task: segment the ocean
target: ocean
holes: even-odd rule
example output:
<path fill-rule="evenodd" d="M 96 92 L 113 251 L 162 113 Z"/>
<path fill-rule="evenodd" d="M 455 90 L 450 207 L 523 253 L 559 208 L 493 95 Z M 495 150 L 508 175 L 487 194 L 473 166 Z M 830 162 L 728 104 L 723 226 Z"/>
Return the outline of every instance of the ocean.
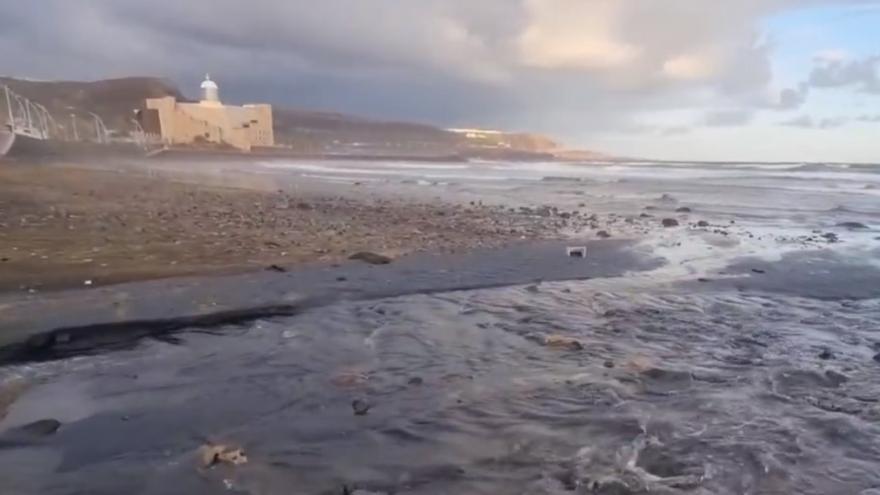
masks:
<path fill-rule="evenodd" d="M 351 266 L 302 268 L 272 282 L 273 294 L 283 293 L 295 310 L 250 321 L 176 329 L 171 333 L 143 334 L 81 352 L 4 366 L 0 378 L 24 377 L 40 384 L 14 404 L 0 431 L 40 418 L 57 418 L 63 425 L 51 439 L 23 442 L 0 435 L 0 483 L 5 493 L 282 494 L 566 494 L 880 494 L 880 166 L 827 164 L 671 164 L 615 163 L 578 166 L 563 164 L 268 162 L 220 165 L 242 174 L 265 174 L 284 182 L 331 188 L 356 186 L 370 194 L 500 204 L 513 208 L 549 205 L 564 211 L 582 208 L 599 215 L 613 239 L 598 241 L 593 231 L 569 232 L 570 240 L 525 243 L 500 250 L 409 257 L 386 267 Z M 197 450 L 204 443 L 236 444 L 247 452 L 248 464 L 199 469 Z M 265 300 L 267 274 L 213 282 L 211 289 L 244 300 Z M 583 261 L 564 256 L 567 245 L 587 245 Z M 680 227 L 662 228 L 660 218 L 678 218 Z M 198 282 L 163 297 L 180 298 Z M 154 282 L 157 294 L 168 287 Z"/>

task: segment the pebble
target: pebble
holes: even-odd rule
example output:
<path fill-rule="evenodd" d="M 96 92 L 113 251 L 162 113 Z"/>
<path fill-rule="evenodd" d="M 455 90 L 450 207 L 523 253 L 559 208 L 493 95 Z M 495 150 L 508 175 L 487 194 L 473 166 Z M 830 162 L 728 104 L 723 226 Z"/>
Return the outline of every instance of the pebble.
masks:
<path fill-rule="evenodd" d="M 354 414 L 358 416 L 362 416 L 367 415 L 372 406 L 364 399 L 356 399 L 351 404 Z"/>
<path fill-rule="evenodd" d="M 663 218 L 661 224 L 662 222 L 662 226 L 667 228 L 679 226 L 679 224 L 678 220 L 670 218 Z"/>
<path fill-rule="evenodd" d="M 378 265 L 385 265 L 391 263 L 392 259 L 386 256 L 375 253 L 369 252 L 361 252 L 353 254 L 348 258 L 351 260 L 362 261 L 369 264 Z"/>
<path fill-rule="evenodd" d="M 834 358 L 834 354 L 829 350 L 828 349 L 824 349 L 818 356 L 820 359 L 825 360 L 829 360 Z"/>

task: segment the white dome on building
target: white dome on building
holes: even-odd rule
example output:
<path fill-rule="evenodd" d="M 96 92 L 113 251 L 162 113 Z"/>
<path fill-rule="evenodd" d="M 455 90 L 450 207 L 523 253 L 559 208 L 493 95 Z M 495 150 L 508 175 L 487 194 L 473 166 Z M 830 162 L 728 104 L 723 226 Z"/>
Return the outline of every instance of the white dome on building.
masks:
<path fill-rule="evenodd" d="M 209 74 L 206 74 L 205 79 L 201 85 L 202 98 L 202 102 L 219 103 L 219 88 L 217 84 L 211 79 Z"/>

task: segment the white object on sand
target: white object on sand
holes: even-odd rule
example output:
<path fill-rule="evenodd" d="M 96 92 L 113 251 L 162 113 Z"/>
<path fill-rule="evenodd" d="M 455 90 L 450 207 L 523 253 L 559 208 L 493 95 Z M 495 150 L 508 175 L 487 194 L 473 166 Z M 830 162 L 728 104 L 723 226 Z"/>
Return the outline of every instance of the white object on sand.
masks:
<path fill-rule="evenodd" d="M 568 247 L 566 251 L 567 252 L 567 256 L 571 257 L 586 258 L 587 253 L 587 249 L 584 245 L 579 247 Z"/>

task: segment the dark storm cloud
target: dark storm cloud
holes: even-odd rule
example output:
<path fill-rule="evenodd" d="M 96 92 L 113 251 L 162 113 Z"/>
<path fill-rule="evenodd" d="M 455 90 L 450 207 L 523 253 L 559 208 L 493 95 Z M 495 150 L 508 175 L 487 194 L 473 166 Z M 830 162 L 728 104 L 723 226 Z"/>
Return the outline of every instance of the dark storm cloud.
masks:
<path fill-rule="evenodd" d="M 362 113 L 383 118 L 413 119 L 445 125 L 488 125 L 549 131 L 569 135 L 632 128 L 643 114 L 682 109 L 704 110 L 718 106 L 752 108 L 771 82 L 770 45 L 761 40 L 759 21 L 765 16 L 795 7 L 846 2 L 851 0 L 748 0 L 726 3 L 724 10 L 705 0 L 368 0 L 90 0 L 0 0 L 0 61 L 8 74 L 40 78 L 92 79 L 130 75 L 156 75 L 176 80 L 190 96 L 204 72 L 211 72 L 221 83 L 224 97 L 232 101 L 268 101 L 278 104 Z M 797 108 L 805 95 L 783 92 L 778 106 Z"/>

